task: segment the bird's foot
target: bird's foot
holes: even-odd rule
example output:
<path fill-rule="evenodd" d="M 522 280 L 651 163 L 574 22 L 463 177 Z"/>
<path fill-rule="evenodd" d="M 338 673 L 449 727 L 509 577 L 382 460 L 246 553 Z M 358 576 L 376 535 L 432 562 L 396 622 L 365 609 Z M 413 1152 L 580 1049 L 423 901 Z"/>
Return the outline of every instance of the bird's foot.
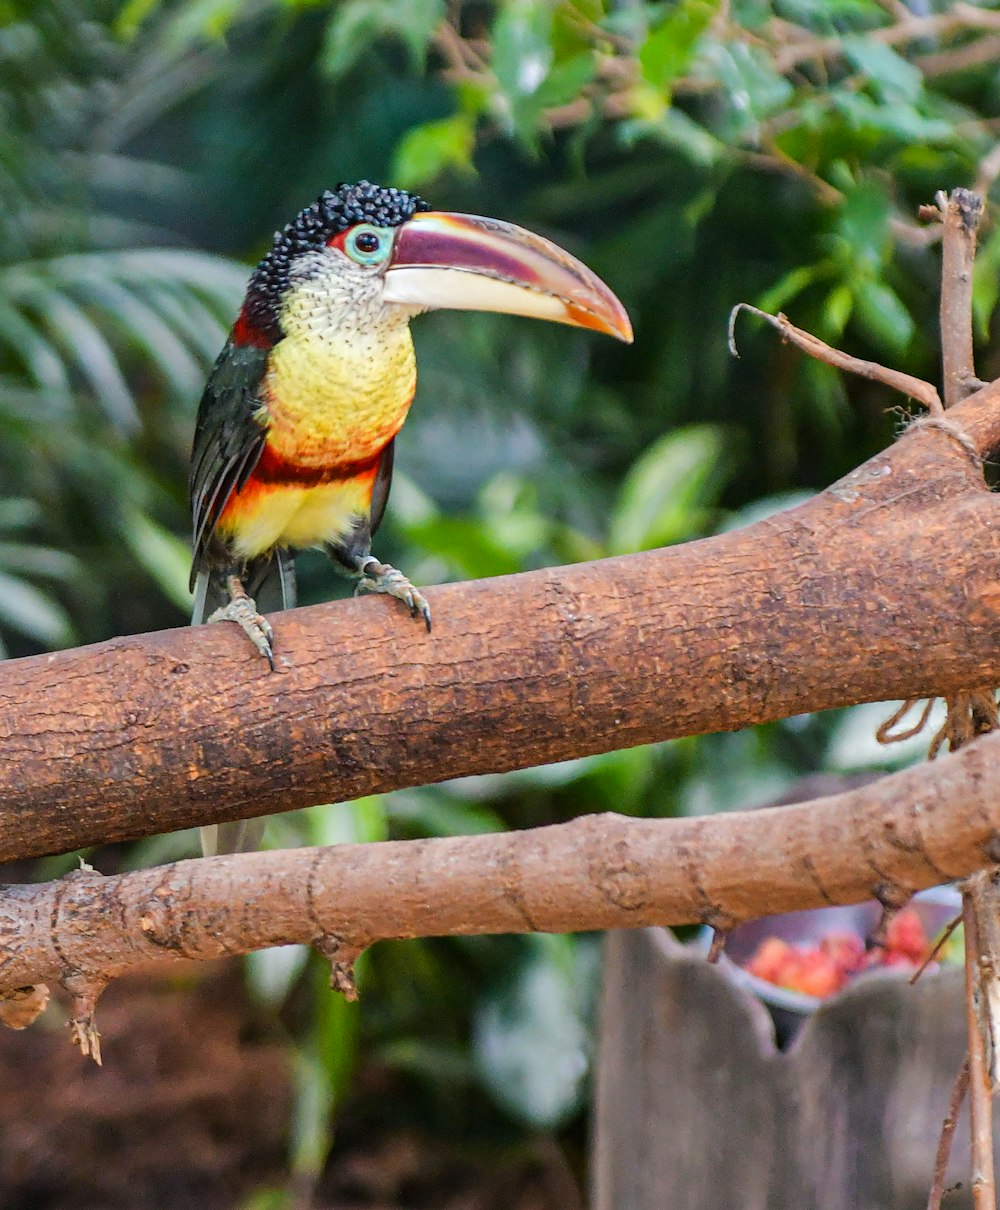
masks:
<path fill-rule="evenodd" d="M 216 610 L 207 618 L 207 623 L 226 621 L 234 622 L 241 627 L 260 655 L 266 658 L 272 671 L 274 670 L 274 658 L 272 645 L 274 637 L 273 629 L 265 617 L 258 612 L 255 602 L 250 598 L 238 577 L 231 576 L 227 578 L 227 587 L 230 597 L 230 603 Z"/>
<path fill-rule="evenodd" d="M 407 605 L 413 617 L 422 617 L 429 633 L 431 629 L 431 613 L 429 604 L 423 595 L 403 573 L 390 565 L 381 563 L 373 557 L 369 556 L 358 561 L 357 568 L 359 579 L 355 589 L 355 595 L 361 595 L 365 593 L 381 593 L 396 597 Z"/>

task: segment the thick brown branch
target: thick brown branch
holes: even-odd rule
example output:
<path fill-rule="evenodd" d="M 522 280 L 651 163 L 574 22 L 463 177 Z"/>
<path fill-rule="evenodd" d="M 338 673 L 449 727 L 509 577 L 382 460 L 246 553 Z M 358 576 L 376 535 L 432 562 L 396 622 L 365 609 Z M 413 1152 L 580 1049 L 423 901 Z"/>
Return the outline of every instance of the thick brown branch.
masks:
<path fill-rule="evenodd" d="M 857 901 L 892 888 L 900 894 L 968 874 L 993 860 L 1000 831 L 1000 735 L 990 735 L 954 754 L 852 791 L 794 806 L 690 819 L 650 820 L 604 814 L 527 832 L 268 852 L 193 861 L 105 878 L 85 868 L 55 883 L 0 887 L 0 993 L 33 984 L 62 981 L 86 1009 L 106 981 L 142 963 L 179 958 L 206 959 L 284 943 L 313 943 L 345 969 L 365 946 L 383 938 L 600 929 L 705 921 L 740 921 L 767 913 Z"/>
<path fill-rule="evenodd" d="M 352 601 L 294 611 L 276 618 L 278 671 L 271 675 L 233 626 L 214 626 L 144 635 L 0 665 L 0 861 L 215 821 L 264 814 L 472 773 L 501 771 L 679 736 L 728 729 L 852 702 L 937 695 L 1000 683 L 1000 498 L 985 491 L 980 468 L 965 446 L 984 454 L 1000 447 L 1000 381 L 949 411 L 946 428 L 914 426 L 898 443 L 804 505 L 742 530 L 662 551 L 430 590 L 436 629 L 427 637 L 389 600 Z"/>

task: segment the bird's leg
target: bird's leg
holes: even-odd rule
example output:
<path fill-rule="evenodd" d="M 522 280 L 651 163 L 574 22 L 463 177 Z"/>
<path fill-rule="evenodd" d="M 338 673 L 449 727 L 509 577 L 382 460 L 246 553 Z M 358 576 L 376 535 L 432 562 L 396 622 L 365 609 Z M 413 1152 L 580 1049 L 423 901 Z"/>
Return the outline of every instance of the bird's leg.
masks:
<path fill-rule="evenodd" d="M 229 604 L 217 609 L 206 619 L 207 623 L 230 621 L 238 624 L 253 644 L 259 654 L 266 658 L 273 672 L 274 660 L 272 644 L 274 636 L 272 627 L 265 617 L 260 614 L 253 599 L 249 597 L 240 578 L 234 574 L 226 577 L 225 585 L 230 598 Z"/>
<path fill-rule="evenodd" d="M 367 593 L 381 593 L 396 597 L 408 606 L 413 617 L 422 617 L 429 633 L 431 629 L 431 614 L 429 604 L 423 595 L 403 573 L 390 565 L 381 563 L 369 554 L 351 556 L 350 565 L 357 580 L 355 595 Z"/>

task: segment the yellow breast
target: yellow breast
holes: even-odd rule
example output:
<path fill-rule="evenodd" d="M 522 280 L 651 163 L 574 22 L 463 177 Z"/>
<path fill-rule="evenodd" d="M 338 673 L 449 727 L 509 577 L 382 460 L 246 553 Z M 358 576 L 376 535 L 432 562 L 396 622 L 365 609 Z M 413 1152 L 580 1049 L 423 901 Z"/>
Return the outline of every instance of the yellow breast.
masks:
<path fill-rule="evenodd" d="M 287 335 L 272 351 L 265 389 L 269 419 L 268 441 L 283 458 L 308 467 L 324 467 L 374 456 L 398 431 L 406 418 L 415 390 L 416 368 L 413 346 L 406 318 L 369 326 L 344 325 L 334 331 L 321 323 L 309 323 L 309 314 L 295 314 L 295 301 L 305 310 L 304 299 L 292 299 L 283 321 Z"/>
<path fill-rule="evenodd" d="M 415 356 L 408 326 L 410 311 L 382 306 L 379 280 L 336 272 L 337 261 L 321 252 L 298 261 L 303 271 L 287 291 L 281 310 L 282 339 L 271 349 L 263 389 L 268 450 L 284 462 L 305 470 L 331 470 L 375 458 L 402 426 L 412 401 L 416 380 Z M 368 516 L 376 471 L 374 463 L 352 477 L 307 485 L 308 476 L 267 477 L 254 474 L 229 503 L 219 524 L 236 553 L 249 559 L 278 545 L 299 548 L 340 541 L 351 532 L 355 519 Z"/>

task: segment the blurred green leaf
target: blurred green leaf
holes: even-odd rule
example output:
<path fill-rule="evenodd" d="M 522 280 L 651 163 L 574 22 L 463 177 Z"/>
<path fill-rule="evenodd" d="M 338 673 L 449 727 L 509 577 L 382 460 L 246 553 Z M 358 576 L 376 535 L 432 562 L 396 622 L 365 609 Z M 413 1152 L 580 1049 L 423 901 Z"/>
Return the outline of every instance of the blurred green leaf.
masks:
<path fill-rule="evenodd" d="M 411 832 L 427 836 L 451 836 L 474 835 L 505 830 L 505 824 L 501 815 L 485 806 L 466 801 L 456 801 L 435 790 L 401 791 L 389 796 L 387 800 L 388 817 L 394 824 L 403 825 Z"/>
<path fill-rule="evenodd" d="M 552 5 L 543 0 L 504 0 L 492 30 L 492 53 L 491 66 L 501 87 L 510 98 L 526 97 L 536 93 L 548 75 L 553 56 L 551 38 L 553 14 Z"/>
<path fill-rule="evenodd" d="M 852 313 L 854 305 L 854 295 L 848 285 L 844 284 L 836 287 L 827 295 L 822 314 L 823 335 L 828 342 L 835 340 L 842 334 Z"/>
<path fill-rule="evenodd" d="M 638 57 L 644 80 L 658 88 L 664 89 L 689 69 L 698 47 L 699 42 L 719 8 L 719 0 L 681 0 L 665 10 L 662 19 L 647 36 L 640 48 Z"/>
<path fill-rule="evenodd" d="M 717 124 L 730 138 L 756 137 L 756 131 L 763 120 L 786 106 L 793 95 L 792 85 L 776 70 L 767 52 L 741 41 L 718 43 L 712 49 L 711 62 L 725 88 L 724 94 L 728 102 L 726 120 Z"/>
<path fill-rule="evenodd" d="M 155 581 L 167 597 L 184 613 L 191 613 L 192 597 L 188 585 L 191 563 L 191 548 L 189 542 L 181 540 L 138 511 L 131 510 L 122 517 L 120 533 L 139 564 Z"/>
<path fill-rule="evenodd" d="M 695 165 L 708 167 L 718 162 L 725 153 L 725 145 L 708 130 L 679 109 L 671 108 L 652 117 L 640 117 L 622 122 L 617 129 L 617 136 L 624 146 L 629 147 L 641 139 L 648 138 L 681 152 Z"/>
<path fill-rule="evenodd" d="M 421 124 L 410 129 L 395 149 L 392 176 L 401 188 L 414 189 L 428 184 L 450 168 L 463 173 L 473 171 L 472 156 L 475 144 L 475 121 L 471 115 L 463 113 L 449 118 Z"/>
<path fill-rule="evenodd" d="M 409 0 L 405 3 L 398 3 L 393 0 L 344 0 L 335 6 L 329 22 L 321 61 L 326 72 L 333 77 L 341 76 L 354 66 L 378 39 L 389 36 L 399 38 L 407 48 L 415 65 L 422 65 L 433 33 L 445 15 L 445 0 Z"/>
<path fill-rule="evenodd" d="M 715 426 L 698 425 L 666 434 L 642 455 L 628 473 L 611 517 L 609 547 L 612 553 L 628 553 L 674 542 L 693 535 L 704 521 L 703 507 L 715 502 L 726 480 L 723 462 L 725 434 Z"/>
<path fill-rule="evenodd" d="M 527 957 L 512 981 L 485 997 L 477 1009 L 474 1025 L 475 1057 L 481 1076 L 494 1097 L 506 1110 L 534 1128 L 553 1129 L 563 1124 L 582 1104 L 590 1054 L 590 1017 L 596 987 L 597 963 L 596 946 L 585 939 L 539 934 L 526 937 Z"/>
<path fill-rule="evenodd" d="M 908 62 L 890 46 L 866 37 L 845 37 L 841 43 L 843 52 L 851 64 L 871 81 L 880 100 L 888 104 L 900 102 L 913 104 L 919 99 L 923 88 L 923 76 L 919 68 Z"/>
<path fill-rule="evenodd" d="M 24 634 L 49 648 L 66 647 L 74 641 L 72 627 L 65 610 L 49 596 L 22 580 L 0 571 L 0 623 Z"/>
<path fill-rule="evenodd" d="M 863 94 L 842 89 L 832 91 L 829 97 L 830 105 L 850 122 L 858 134 L 870 133 L 889 136 L 903 143 L 914 141 L 935 142 L 948 140 L 953 134 L 952 126 L 939 119 L 926 117 L 908 103 L 875 101 Z"/>
<path fill-rule="evenodd" d="M 822 264 L 796 266 L 758 298 L 755 305 L 762 310 L 774 314 L 782 310 L 805 289 L 816 281 L 818 277 L 829 271 L 829 267 Z"/>
<path fill-rule="evenodd" d="M 246 956 L 245 962 L 248 985 L 255 997 L 263 1003 L 276 1007 L 282 1004 L 306 967 L 309 957 L 309 947 L 302 945 L 284 945 L 253 951 Z"/>
<path fill-rule="evenodd" d="M 973 309 L 976 331 L 981 340 L 987 340 L 990 334 L 991 322 L 1000 294 L 1000 227 L 994 227 L 980 244 L 973 272 Z"/>
<path fill-rule="evenodd" d="M 899 354 L 904 351 L 915 333 L 914 321 L 902 301 L 892 288 L 882 282 L 872 280 L 858 282 L 855 289 L 856 311 L 870 336 L 892 353 Z"/>
<path fill-rule="evenodd" d="M 556 62 L 551 69 L 537 94 L 540 103 L 547 109 L 569 104 L 578 98 L 588 84 L 594 79 L 597 69 L 597 64 L 592 54 L 587 52 Z"/>
<path fill-rule="evenodd" d="M 866 273 L 874 272 L 883 264 L 891 249 L 889 225 L 892 214 L 891 203 L 883 186 L 876 181 L 864 181 L 845 190 L 845 196 L 836 219 L 836 231 L 839 238 L 838 259 L 854 272 L 859 264 Z"/>

